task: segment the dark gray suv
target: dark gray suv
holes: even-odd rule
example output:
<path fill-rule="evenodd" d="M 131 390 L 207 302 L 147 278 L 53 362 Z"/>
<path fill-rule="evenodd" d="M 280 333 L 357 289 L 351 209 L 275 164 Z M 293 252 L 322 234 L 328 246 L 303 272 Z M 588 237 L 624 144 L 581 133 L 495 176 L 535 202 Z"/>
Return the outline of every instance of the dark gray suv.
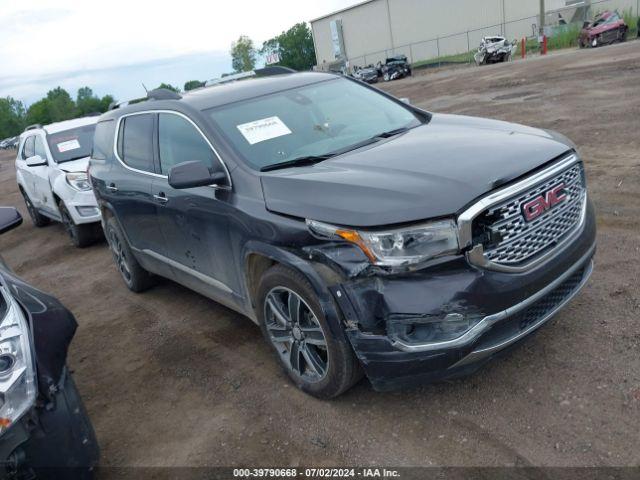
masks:
<path fill-rule="evenodd" d="M 587 194 L 583 164 L 573 144 L 560 134 L 498 121 L 425 112 L 356 80 L 324 73 L 289 73 L 220 84 L 181 95 L 162 90 L 151 92 L 146 100 L 111 110 L 99 118 L 89 173 L 103 216 L 103 225 L 118 268 L 129 288 L 137 293 L 153 285 L 158 276 L 172 279 L 243 314 L 259 324 L 282 366 L 301 389 L 317 397 L 331 398 L 345 391 L 365 374 L 378 391 L 468 374 L 542 325 L 578 292 L 590 276 L 595 248 L 594 211 Z"/>

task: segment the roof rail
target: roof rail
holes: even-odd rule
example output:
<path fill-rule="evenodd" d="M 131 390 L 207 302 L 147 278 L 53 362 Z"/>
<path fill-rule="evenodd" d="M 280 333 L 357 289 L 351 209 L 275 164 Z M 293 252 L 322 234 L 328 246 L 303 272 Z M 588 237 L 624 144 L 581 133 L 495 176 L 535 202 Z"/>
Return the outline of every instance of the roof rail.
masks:
<path fill-rule="evenodd" d="M 245 72 L 241 72 L 236 74 L 227 75 L 220 78 L 209 80 L 205 82 L 205 87 L 227 83 L 252 77 L 256 75 L 254 71 L 249 71 Z"/>
<path fill-rule="evenodd" d="M 297 71 L 287 67 L 281 66 L 267 66 L 263 68 L 229 75 L 206 81 L 203 88 L 215 85 L 223 84 L 254 77 L 264 77 L 285 74 L 297 73 Z"/>
<path fill-rule="evenodd" d="M 113 110 L 119 108 L 129 105 L 139 103 L 147 100 L 147 98 L 135 98 L 137 99 L 133 99 L 120 102 L 112 102 L 109 107 L 109 110 Z"/>
<path fill-rule="evenodd" d="M 164 88 L 158 88 L 148 92 L 146 97 L 133 99 L 116 103 L 116 102 L 111 103 L 108 110 L 113 110 L 119 108 L 130 105 L 143 102 L 149 100 L 178 100 L 182 98 L 180 94 L 172 90 Z"/>
<path fill-rule="evenodd" d="M 34 125 L 30 125 L 25 128 L 25 131 L 37 129 L 41 129 L 42 127 L 42 125 L 40 124 L 32 124 Z"/>
<path fill-rule="evenodd" d="M 159 88 L 152 90 L 147 93 L 147 99 L 160 100 L 178 100 L 182 98 L 180 94 L 172 90 L 164 88 Z"/>
<path fill-rule="evenodd" d="M 286 74 L 297 73 L 297 71 L 288 67 L 280 66 L 267 66 L 260 69 L 255 70 L 255 75 L 260 77 L 277 75 Z"/>

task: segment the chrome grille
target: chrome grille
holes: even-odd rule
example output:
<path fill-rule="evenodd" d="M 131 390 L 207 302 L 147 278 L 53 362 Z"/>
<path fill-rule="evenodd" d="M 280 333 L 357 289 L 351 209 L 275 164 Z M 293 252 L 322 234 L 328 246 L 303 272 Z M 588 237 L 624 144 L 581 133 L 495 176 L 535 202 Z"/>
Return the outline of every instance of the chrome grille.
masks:
<path fill-rule="evenodd" d="M 513 196 L 503 202 L 489 208 L 475 219 L 475 225 L 491 233 L 492 237 L 498 239 L 497 243 L 485 243 L 484 256 L 488 261 L 507 266 L 518 266 L 549 250 L 565 238 L 579 226 L 584 213 L 586 192 L 583 165 L 579 162 L 569 167 L 552 178 Z M 538 197 L 561 183 L 565 185 L 566 200 L 528 223 L 525 219 L 522 210 L 522 205 Z"/>

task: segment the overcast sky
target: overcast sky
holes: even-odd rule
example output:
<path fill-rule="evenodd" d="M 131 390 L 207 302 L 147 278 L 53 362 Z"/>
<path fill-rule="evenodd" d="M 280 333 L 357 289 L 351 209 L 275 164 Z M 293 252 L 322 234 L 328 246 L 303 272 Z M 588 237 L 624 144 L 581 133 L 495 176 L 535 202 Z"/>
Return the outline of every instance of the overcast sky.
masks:
<path fill-rule="evenodd" d="M 258 47 L 265 41 L 301 21 L 306 21 L 343 7 L 355 4 L 361 0 L 227 0 L 152 2 L 133 0 L 0 0 L 0 97 L 12 96 L 29 104 L 45 95 L 48 90 L 57 86 L 65 87 L 74 98 L 78 88 L 87 85 L 100 95 L 111 93 L 120 101 L 142 95 L 142 82 L 151 89 L 163 81 L 182 87 L 185 81 L 193 79 L 206 80 L 232 70 L 229 54 L 230 44 L 242 34 L 250 36 Z"/>

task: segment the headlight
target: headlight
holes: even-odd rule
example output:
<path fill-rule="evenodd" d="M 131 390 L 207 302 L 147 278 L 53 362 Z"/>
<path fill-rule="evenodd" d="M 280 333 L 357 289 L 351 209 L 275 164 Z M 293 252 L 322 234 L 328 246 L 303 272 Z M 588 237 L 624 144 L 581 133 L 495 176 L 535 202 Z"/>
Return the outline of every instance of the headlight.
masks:
<path fill-rule="evenodd" d="M 359 246 L 372 263 L 382 266 L 397 267 L 415 265 L 435 257 L 456 253 L 459 250 L 456 223 L 451 219 L 437 221 L 405 228 L 385 231 L 357 230 L 346 229 L 311 220 L 306 221 L 309 229 L 316 236 L 321 238 L 346 240 Z"/>
<path fill-rule="evenodd" d="M 0 312 L 4 315 L 0 323 L 0 435 L 14 423 L 30 408 L 34 405 L 36 394 L 35 372 L 30 345 L 30 333 L 21 310 L 5 289 L 0 287 Z"/>
<path fill-rule="evenodd" d="M 90 182 L 89 182 L 87 174 L 83 172 L 76 172 L 72 173 L 67 173 L 66 176 L 67 183 L 73 188 L 79 191 L 88 191 L 92 189 Z"/>

